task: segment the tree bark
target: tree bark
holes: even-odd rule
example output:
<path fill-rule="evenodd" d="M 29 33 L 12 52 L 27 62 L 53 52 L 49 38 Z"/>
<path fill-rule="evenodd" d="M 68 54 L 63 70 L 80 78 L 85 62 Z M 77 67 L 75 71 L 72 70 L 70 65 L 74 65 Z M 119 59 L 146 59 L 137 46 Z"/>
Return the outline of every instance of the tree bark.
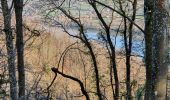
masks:
<path fill-rule="evenodd" d="M 145 39 L 145 60 L 146 72 L 146 76 L 145 91 L 145 100 L 154 100 L 155 96 L 154 95 L 154 86 L 152 74 L 153 73 L 152 68 L 152 35 L 153 27 L 152 29 L 153 23 L 153 0 L 144 0 L 144 10 L 145 26 L 145 37 L 144 35 Z"/>
<path fill-rule="evenodd" d="M 24 62 L 24 51 L 23 36 L 23 32 L 22 23 L 23 19 L 22 18 L 23 4 L 23 0 L 14 0 L 15 15 L 16 19 L 16 39 L 17 55 L 17 60 L 18 74 L 19 80 L 18 78 L 19 92 L 19 99 L 24 100 L 25 100 L 25 77 Z"/>
<path fill-rule="evenodd" d="M 166 1 L 164 0 L 155 0 L 154 4 L 153 19 L 153 76 L 155 84 L 155 91 L 157 92 L 156 99 L 161 100 L 166 100 L 166 84 L 168 69 L 167 59 L 168 51 L 168 29 L 167 25 L 168 19 L 168 12 L 165 5 Z"/>
<path fill-rule="evenodd" d="M 9 77 L 10 85 L 10 99 L 14 100 L 18 100 L 17 97 L 17 84 L 16 75 L 15 60 L 15 54 L 13 44 L 13 39 L 11 25 L 11 18 L 10 9 L 8 7 L 8 1 L 6 0 L 1 0 L 2 12 L 3 12 L 4 22 L 4 30 L 6 38 L 6 46 L 7 50 L 8 66 Z"/>

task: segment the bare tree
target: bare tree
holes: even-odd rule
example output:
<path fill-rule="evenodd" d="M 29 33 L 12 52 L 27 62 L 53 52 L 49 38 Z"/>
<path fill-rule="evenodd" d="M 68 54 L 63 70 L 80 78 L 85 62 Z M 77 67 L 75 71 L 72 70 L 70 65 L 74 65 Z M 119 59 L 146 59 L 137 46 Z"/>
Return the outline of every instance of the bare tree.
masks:
<path fill-rule="evenodd" d="M 98 18 L 101 22 L 104 27 L 104 29 L 106 33 L 107 39 L 107 43 L 108 41 L 109 46 L 111 53 L 110 51 L 111 55 L 110 53 L 111 65 L 111 70 L 113 70 L 114 77 L 115 83 L 115 91 L 111 91 L 113 92 L 113 94 L 115 100 L 118 99 L 119 95 L 119 82 L 117 69 L 116 64 L 116 58 L 115 47 L 112 42 L 111 39 L 110 33 L 111 35 L 110 30 L 110 26 L 108 25 L 107 24 L 103 18 L 98 10 L 98 8 L 97 8 L 95 0 L 88 0 L 88 3 L 92 6 L 95 11 L 96 14 Z"/>
<path fill-rule="evenodd" d="M 8 1 L 6 0 L 1 0 L 2 12 L 3 12 L 4 22 L 4 30 L 6 38 L 6 46 L 7 50 L 8 62 L 8 70 L 9 74 L 10 86 L 10 98 L 13 100 L 18 100 L 17 91 L 17 84 L 16 75 L 15 60 L 15 53 L 13 43 L 13 38 L 11 24 L 11 10 L 12 6 L 10 7 L 8 7 Z"/>
<path fill-rule="evenodd" d="M 15 15 L 16 21 L 16 40 L 17 56 L 17 62 L 18 74 L 19 80 L 18 78 L 19 94 L 19 99 L 24 100 L 25 100 L 25 74 L 24 59 L 24 49 L 23 34 L 23 19 L 22 15 L 23 9 L 24 3 L 23 5 L 23 0 L 14 0 Z"/>
<path fill-rule="evenodd" d="M 131 90 L 131 78 L 130 80 L 131 76 L 131 62 L 130 58 L 131 60 L 132 46 L 133 30 L 133 26 L 134 26 L 132 22 L 128 23 L 127 19 L 126 18 L 122 16 L 123 17 L 124 25 L 124 32 L 123 30 L 124 43 L 125 51 L 126 55 L 125 53 L 126 59 L 126 92 L 127 90 L 126 95 L 128 97 L 125 97 L 129 100 L 131 100 L 132 95 L 131 92 L 132 88 Z M 131 2 L 132 8 L 132 15 L 130 15 L 133 22 L 135 21 L 136 16 L 137 0 L 135 0 Z M 118 3 L 119 1 L 120 11 L 123 13 L 121 14 L 128 15 L 125 8 L 125 10 L 124 11 L 123 6 L 123 5 L 122 1 L 119 0 Z M 128 1 L 127 3 L 129 3 Z M 126 8 L 126 6 L 124 7 Z"/>
<path fill-rule="evenodd" d="M 136 6 L 137 2 L 136 0 L 132 2 L 133 9 L 133 13 L 130 19 L 128 16 L 127 18 L 126 14 L 119 11 L 99 1 L 95 0 L 88 0 L 87 3 L 88 4 L 92 7 L 98 19 L 101 23 L 101 25 L 104 31 L 105 36 L 106 36 L 105 41 L 108 46 L 109 59 L 111 63 L 110 65 L 110 69 L 114 76 L 115 85 L 113 82 L 111 82 L 113 98 L 116 100 L 119 98 L 119 92 L 120 94 L 119 85 L 120 83 L 118 78 L 118 74 L 116 60 L 116 53 L 115 46 L 113 43 L 111 36 L 111 24 L 108 24 L 102 15 L 102 14 L 99 9 L 102 9 L 99 7 L 98 9 L 98 5 L 99 5 L 112 11 L 113 12 L 115 12 L 122 16 L 127 21 L 129 21 L 129 26 L 126 30 L 124 35 L 126 43 L 125 42 L 126 53 L 126 57 L 127 75 L 126 79 L 127 87 L 127 91 L 128 99 L 132 98 L 131 97 L 131 90 L 130 71 L 130 61 L 132 49 L 132 35 L 133 25 L 143 32 L 144 32 L 143 29 L 138 26 L 134 21 L 135 21 L 136 11 Z M 69 10 L 62 8 L 62 5 L 63 7 L 65 1 L 64 1 L 59 5 L 58 6 L 58 1 L 50 0 L 49 1 L 49 5 L 53 5 L 50 10 L 50 12 L 55 11 L 55 10 L 59 11 L 68 19 L 72 22 L 77 25 L 79 33 L 75 35 L 76 34 L 73 34 L 69 33 L 62 23 L 57 22 L 57 25 L 61 26 L 67 34 L 71 36 L 72 37 L 79 39 L 87 48 L 91 57 L 94 69 L 95 75 L 95 82 L 97 95 L 99 98 L 101 100 L 103 99 L 101 91 L 100 81 L 99 76 L 100 76 L 98 68 L 98 65 L 96 60 L 96 56 L 93 49 L 94 49 L 91 44 L 85 33 L 84 25 L 81 22 L 80 14 L 79 17 L 75 17 L 75 16 L 71 14 Z M 112 81 L 112 78 L 109 79 Z M 129 37 L 129 38 L 126 37 L 130 36 Z M 126 34 L 129 33 L 128 35 Z M 112 74 L 111 76 L 112 77 Z"/>

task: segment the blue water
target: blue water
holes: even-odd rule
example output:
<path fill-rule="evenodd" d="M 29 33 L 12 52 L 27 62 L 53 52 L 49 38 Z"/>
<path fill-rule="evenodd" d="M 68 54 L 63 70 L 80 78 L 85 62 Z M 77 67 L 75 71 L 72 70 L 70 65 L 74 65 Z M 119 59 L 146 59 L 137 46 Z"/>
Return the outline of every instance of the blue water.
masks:
<path fill-rule="evenodd" d="M 144 49 L 144 42 L 140 39 L 133 39 L 132 44 L 132 53 L 138 55 L 142 57 L 144 56 L 144 51 L 143 53 Z M 123 36 L 118 35 L 117 37 L 116 35 L 116 37 L 112 35 L 111 37 L 112 41 L 112 42 L 115 46 L 116 50 L 119 50 L 124 49 L 124 41 Z M 87 39 L 94 40 L 100 42 L 102 42 L 102 39 L 101 41 L 100 36 L 97 30 L 87 30 L 86 33 L 87 37 L 89 38 Z"/>
<path fill-rule="evenodd" d="M 132 42 L 132 54 L 137 55 L 143 57 L 144 55 L 144 51 L 143 53 L 144 49 L 144 41 L 143 43 L 142 39 L 138 39 L 134 38 Z M 98 32 L 101 32 L 95 29 L 87 29 L 85 32 L 86 35 L 89 40 L 97 41 L 98 42 L 102 42 L 103 40 L 101 37 L 100 33 Z M 124 43 L 123 36 L 117 35 L 115 39 L 115 35 L 111 35 L 112 42 L 114 45 L 117 51 L 120 50 L 124 50 Z M 71 34 L 75 34 L 75 36 L 78 32 L 77 29 L 71 28 L 73 29 L 69 29 L 69 31 Z"/>

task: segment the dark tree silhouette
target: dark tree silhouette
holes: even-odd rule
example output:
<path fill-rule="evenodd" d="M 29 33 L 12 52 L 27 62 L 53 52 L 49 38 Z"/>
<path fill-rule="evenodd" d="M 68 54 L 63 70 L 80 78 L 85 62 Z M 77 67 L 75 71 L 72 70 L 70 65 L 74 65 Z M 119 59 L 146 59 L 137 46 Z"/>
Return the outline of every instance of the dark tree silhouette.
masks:
<path fill-rule="evenodd" d="M 19 99 L 24 100 L 25 100 L 25 71 L 24 67 L 25 69 L 24 64 L 24 49 L 23 34 L 23 19 L 22 15 L 23 9 L 24 4 L 23 6 L 23 0 L 14 0 L 15 17 L 16 19 L 16 40 L 17 56 L 17 64 L 18 72 L 18 76 L 19 80 L 18 78 L 19 94 Z"/>
<path fill-rule="evenodd" d="M 11 24 L 11 7 L 8 7 L 8 1 L 6 0 L 1 0 L 2 12 L 3 12 L 4 24 L 4 30 L 6 38 L 6 46 L 7 50 L 8 66 L 9 77 L 10 85 L 10 99 L 14 100 L 18 100 L 17 91 L 17 84 L 16 75 L 15 60 L 15 52 L 13 44 L 13 38 Z"/>

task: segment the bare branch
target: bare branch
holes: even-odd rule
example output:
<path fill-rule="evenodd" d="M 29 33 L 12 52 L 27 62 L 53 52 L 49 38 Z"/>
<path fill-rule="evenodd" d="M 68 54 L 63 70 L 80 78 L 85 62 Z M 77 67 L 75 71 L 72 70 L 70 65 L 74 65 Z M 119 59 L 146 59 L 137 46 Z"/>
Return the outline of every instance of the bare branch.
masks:
<path fill-rule="evenodd" d="M 94 0 L 95 2 L 99 4 L 108 8 L 113 11 L 126 18 L 127 20 L 128 18 L 128 22 L 129 21 L 135 25 L 139 30 L 145 34 L 145 31 L 137 24 L 131 19 L 125 15 L 113 8 L 103 3 L 96 0 Z"/>
<path fill-rule="evenodd" d="M 83 82 L 80 82 L 82 81 L 78 79 L 69 75 L 67 75 L 61 72 L 56 68 L 54 68 L 54 67 L 50 69 L 56 74 L 58 73 L 59 74 L 66 78 L 70 79 L 76 82 L 80 85 L 82 93 L 85 95 L 86 99 L 86 100 L 90 100 L 90 98 L 87 92 L 84 87 Z"/>

